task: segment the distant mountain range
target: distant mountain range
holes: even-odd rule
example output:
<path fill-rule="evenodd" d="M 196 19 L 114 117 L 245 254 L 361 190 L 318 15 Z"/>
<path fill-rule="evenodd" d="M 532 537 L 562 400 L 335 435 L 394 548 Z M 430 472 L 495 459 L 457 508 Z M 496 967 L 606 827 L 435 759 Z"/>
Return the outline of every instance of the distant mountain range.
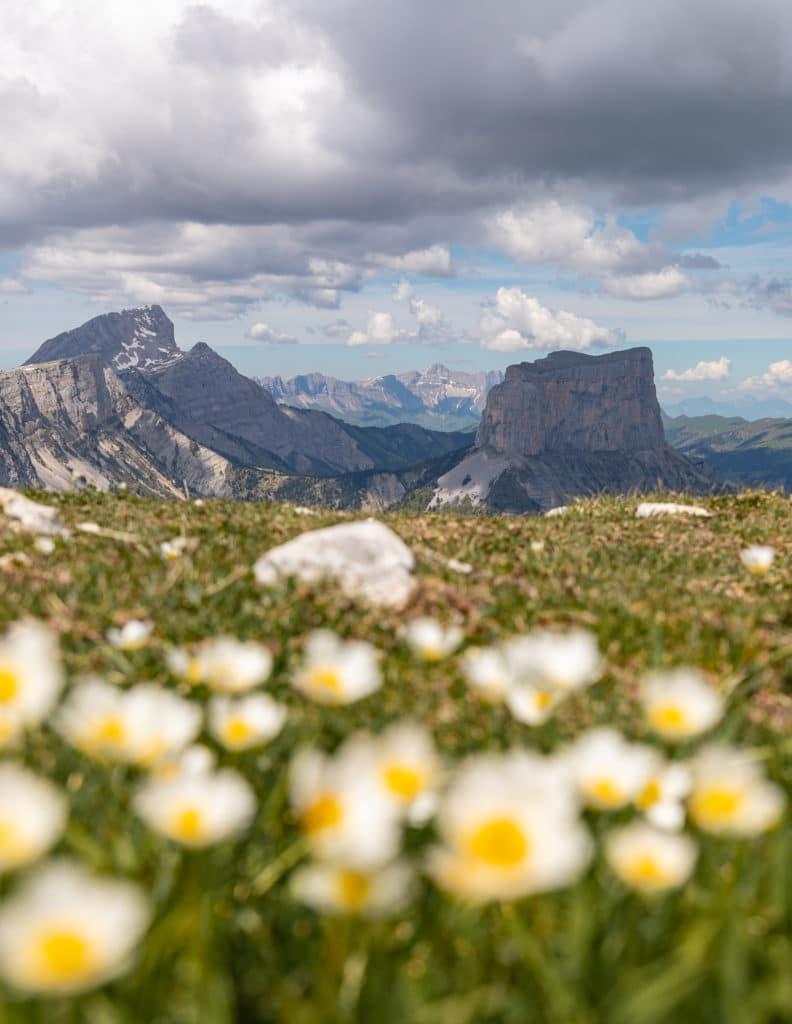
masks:
<path fill-rule="evenodd" d="M 692 397 L 676 403 L 663 403 L 664 412 L 670 417 L 697 417 L 715 415 L 726 417 L 740 417 L 750 421 L 771 418 L 792 418 L 792 403 L 779 397 L 757 398 L 744 395 L 734 397 L 728 402 L 714 400 L 706 396 Z"/>
<path fill-rule="evenodd" d="M 472 373 L 454 371 L 439 362 L 422 371 L 415 371 L 349 382 L 315 372 L 286 379 L 279 376 L 255 378 L 279 402 L 296 408 L 322 410 L 349 422 L 364 426 L 385 426 L 408 421 L 439 430 L 468 430 L 477 426 L 491 388 L 503 380 L 502 371 L 483 371 Z"/>
<path fill-rule="evenodd" d="M 566 352 L 492 373 L 461 373 L 437 363 L 426 370 L 349 383 L 318 374 L 257 380 L 244 376 L 205 343 L 183 351 L 176 343 L 173 323 L 157 305 L 105 314 L 44 342 L 24 366 L 0 373 L 0 484 L 67 488 L 77 479 L 107 490 L 122 483 L 135 490 L 165 495 L 189 494 L 250 499 L 280 499 L 370 510 L 401 504 L 419 505 L 466 502 L 504 511 L 535 511 L 579 493 L 653 489 L 656 485 L 694 491 L 718 482 L 792 487 L 792 418 L 750 422 L 737 416 L 664 417 L 666 437 L 678 454 L 665 445 L 652 377 L 651 353 L 641 348 L 594 359 Z"/>
<path fill-rule="evenodd" d="M 676 449 L 691 458 L 709 464 L 719 479 L 736 486 L 760 486 L 792 490 L 792 418 L 769 418 L 752 421 L 733 416 L 708 415 L 693 417 L 664 417 L 664 426 L 667 439 Z"/>

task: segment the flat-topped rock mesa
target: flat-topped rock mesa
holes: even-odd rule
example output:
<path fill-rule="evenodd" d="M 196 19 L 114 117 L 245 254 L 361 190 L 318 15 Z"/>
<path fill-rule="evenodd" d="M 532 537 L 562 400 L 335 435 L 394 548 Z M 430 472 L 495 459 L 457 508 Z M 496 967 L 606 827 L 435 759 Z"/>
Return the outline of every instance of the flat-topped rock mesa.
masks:
<path fill-rule="evenodd" d="M 667 446 L 654 384 L 652 357 L 647 347 L 595 356 L 561 351 L 534 362 L 509 366 L 504 381 L 490 390 L 474 449 L 440 478 L 431 505 L 470 503 L 501 512 L 539 512 L 566 503 L 576 496 L 603 492 L 620 494 L 661 490 L 704 492 L 712 489 L 712 477 Z"/>
<path fill-rule="evenodd" d="M 651 351 L 647 347 L 597 356 L 561 351 L 531 363 L 527 362 L 508 367 L 504 382 L 490 390 L 477 437 L 477 446 L 508 457 L 517 457 L 554 452 L 642 451 L 666 447 L 660 409 L 655 392 Z"/>

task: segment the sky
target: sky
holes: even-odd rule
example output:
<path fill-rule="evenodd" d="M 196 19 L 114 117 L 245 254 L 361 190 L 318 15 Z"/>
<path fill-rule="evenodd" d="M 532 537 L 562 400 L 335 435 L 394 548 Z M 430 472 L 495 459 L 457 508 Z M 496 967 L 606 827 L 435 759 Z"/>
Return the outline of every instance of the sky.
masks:
<path fill-rule="evenodd" d="M 2 0 L 0 21 L 0 367 L 16 366 L 47 338 L 105 311 L 159 302 L 174 321 L 182 348 L 205 340 L 247 373 L 288 375 L 315 370 L 351 379 L 426 367 L 437 360 L 460 369 L 499 368 L 562 348 L 597 353 L 643 343 L 652 346 L 661 401 L 708 395 L 726 402 L 792 396 L 792 4 L 783 0 L 448 0 L 68 0 Z"/>

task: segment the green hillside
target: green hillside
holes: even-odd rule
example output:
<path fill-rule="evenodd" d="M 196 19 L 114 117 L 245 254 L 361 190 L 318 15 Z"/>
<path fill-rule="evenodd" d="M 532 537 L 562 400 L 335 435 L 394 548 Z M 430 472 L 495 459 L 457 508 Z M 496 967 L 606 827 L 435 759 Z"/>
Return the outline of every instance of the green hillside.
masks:
<path fill-rule="evenodd" d="M 656 892 L 629 888 L 606 862 L 608 835 L 641 813 L 628 806 L 611 812 L 582 811 L 581 825 L 593 838 L 593 858 L 577 876 L 554 891 L 480 905 L 442 891 L 420 870 L 439 833 L 432 821 L 404 831 L 403 856 L 417 868 L 410 900 L 382 918 L 320 912 L 298 901 L 289 884 L 308 851 L 288 795 L 288 766 L 297 748 L 309 745 L 331 753 L 351 734 L 410 718 L 429 728 L 450 779 L 465 756 L 516 748 L 554 755 L 595 725 L 608 725 L 680 763 L 695 755 L 707 738 L 667 744 L 649 730 L 640 709 L 640 679 L 649 671 L 688 665 L 703 671 L 724 703 L 725 713 L 711 735 L 752 752 L 760 769 L 792 798 L 792 506 L 779 494 L 749 492 L 707 499 L 712 518 L 635 518 L 637 499 L 592 499 L 553 519 L 398 513 L 381 516 L 416 554 L 418 586 L 408 608 L 397 612 L 358 606 L 330 584 L 285 583 L 266 591 L 257 586 L 250 569 L 261 553 L 308 530 L 353 518 L 336 513 L 299 514 L 290 506 L 214 501 L 197 504 L 89 494 L 48 495 L 71 531 L 48 555 L 34 539 L 5 528 L 0 539 L 0 610 L 5 624 L 31 615 L 57 631 L 70 687 L 88 673 L 124 690 L 144 681 L 159 683 L 204 711 L 208 688 L 179 682 L 166 655 L 172 648 L 223 635 L 261 641 L 271 650 L 275 666 L 264 690 L 289 709 L 281 734 L 260 749 L 233 753 L 202 728 L 200 740 L 252 787 L 258 809 L 243 835 L 200 849 L 179 846 L 143 823 L 132 807 L 144 771 L 76 751 L 49 723 L 31 730 L 9 755 L 55 783 L 70 805 L 69 823 L 54 849 L 101 873 L 139 884 L 152 917 L 139 950 L 109 983 L 77 995 L 36 998 L 0 982 L 0 1020 L 5 1024 L 343 1024 L 779 1024 L 792 1019 L 792 817 L 789 804 L 777 826 L 750 838 L 714 835 L 688 821 L 685 830 L 699 853 L 691 878 L 677 888 Z M 461 652 L 430 663 L 420 661 L 404 642 L 404 624 L 420 615 L 460 624 L 464 648 L 492 644 L 539 627 L 590 630 L 605 660 L 600 679 L 567 699 L 544 725 L 522 725 L 503 704 L 481 702 L 464 681 Z M 370 643 L 381 652 L 382 688 L 353 704 L 334 707 L 315 704 L 293 688 L 309 633 L 320 626 Z M 139 650 L 123 651 L 107 642 L 107 630 L 134 619 L 151 620 L 155 630 Z M 742 567 L 738 553 L 748 544 L 771 544 L 778 552 L 768 575 L 755 579 Z M 5 853 L 0 830 L 0 971 L 3 911 L 25 883 L 26 872 L 1 873 Z M 81 967 L 79 949 L 57 936 L 55 968 L 63 972 Z M 180 557 L 163 559 L 160 543 L 184 538 Z M 509 844 L 486 846 L 487 856 L 506 862 Z M 349 899 L 366 895 L 356 875 Z"/>

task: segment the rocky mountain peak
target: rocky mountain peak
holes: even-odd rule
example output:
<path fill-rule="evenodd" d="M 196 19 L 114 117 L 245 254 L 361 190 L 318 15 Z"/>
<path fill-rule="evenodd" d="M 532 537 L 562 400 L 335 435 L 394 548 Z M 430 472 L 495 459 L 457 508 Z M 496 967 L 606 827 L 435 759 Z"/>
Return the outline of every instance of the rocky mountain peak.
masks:
<path fill-rule="evenodd" d="M 74 329 L 62 333 L 44 342 L 26 364 L 32 364 L 96 353 L 100 355 L 104 364 L 118 372 L 133 369 L 146 370 L 181 355 L 175 341 L 174 326 L 160 305 L 149 305 L 100 315 Z"/>
<path fill-rule="evenodd" d="M 645 451 L 664 447 L 665 441 L 660 410 L 655 391 L 651 351 L 646 347 L 596 356 L 562 350 L 539 360 L 509 366 L 504 381 L 489 392 L 477 439 L 478 446 L 494 453 L 517 457 L 553 452 Z"/>

